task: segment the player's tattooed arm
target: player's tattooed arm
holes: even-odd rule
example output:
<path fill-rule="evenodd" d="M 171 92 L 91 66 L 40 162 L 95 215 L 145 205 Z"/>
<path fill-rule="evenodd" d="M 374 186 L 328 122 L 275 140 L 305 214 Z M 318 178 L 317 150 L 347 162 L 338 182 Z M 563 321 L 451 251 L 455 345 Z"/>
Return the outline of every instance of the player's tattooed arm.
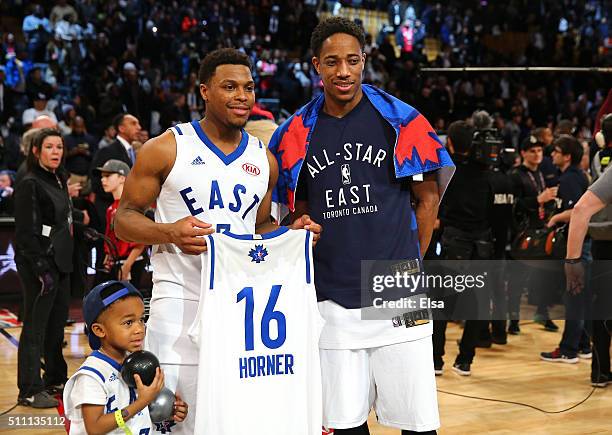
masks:
<path fill-rule="evenodd" d="M 415 210 L 417 223 L 421 257 L 424 255 L 428 248 L 432 235 L 437 216 L 440 198 L 437 180 L 437 176 L 435 172 L 425 173 L 422 181 L 415 181 L 411 182 L 412 195 L 416 202 L 416 206 Z"/>
<path fill-rule="evenodd" d="M 176 157 L 176 142 L 171 132 L 167 132 L 157 137 L 151 139 L 143 146 L 133 168 L 127 178 L 118 210 L 115 219 L 115 230 L 119 238 L 126 241 L 140 243 L 147 245 L 170 243 L 174 244 L 185 253 L 196 255 L 206 251 L 206 242 L 203 236 L 214 232 L 211 224 L 202 221 L 192 216 L 188 216 L 173 223 L 156 223 L 145 216 L 144 211 L 155 202 L 161 190 L 161 186 L 172 168 Z"/>

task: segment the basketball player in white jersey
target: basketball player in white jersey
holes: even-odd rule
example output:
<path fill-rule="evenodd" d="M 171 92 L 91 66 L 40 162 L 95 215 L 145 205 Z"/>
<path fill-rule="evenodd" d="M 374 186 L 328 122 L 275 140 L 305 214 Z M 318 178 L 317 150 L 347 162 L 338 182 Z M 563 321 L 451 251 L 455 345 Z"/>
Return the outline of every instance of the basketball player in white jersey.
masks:
<path fill-rule="evenodd" d="M 175 392 L 179 392 L 190 406 L 196 406 L 196 395 L 198 352 L 186 334 L 195 317 L 199 299 L 202 268 L 200 255 L 207 251 L 205 236 L 214 232 L 230 231 L 236 234 L 264 233 L 278 228 L 270 220 L 271 194 L 278 177 L 278 167 L 275 159 L 260 141 L 243 130 L 255 101 L 250 59 L 236 49 L 220 49 L 209 53 L 202 62 L 199 74 L 201 95 L 206 104 L 205 119 L 176 125 L 144 145 L 128 178 L 115 220 L 115 231 L 122 240 L 153 245 L 153 290 L 145 347 L 158 356 L 166 377 L 166 385 Z M 317 238 L 322 228 L 303 215 L 291 227 L 312 230 Z M 194 420 L 192 416 L 170 430 L 174 433 L 194 433 Z M 155 222 L 146 218 L 143 211 L 156 201 Z"/>

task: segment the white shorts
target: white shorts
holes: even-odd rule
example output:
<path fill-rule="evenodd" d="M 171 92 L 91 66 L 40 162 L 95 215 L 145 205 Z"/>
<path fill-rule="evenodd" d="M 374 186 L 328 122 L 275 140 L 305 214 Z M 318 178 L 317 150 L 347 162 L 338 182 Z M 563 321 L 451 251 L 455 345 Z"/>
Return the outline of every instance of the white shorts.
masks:
<path fill-rule="evenodd" d="M 367 420 L 370 409 L 374 408 L 380 424 L 405 430 L 420 431 L 436 430 L 440 427 L 435 379 L 432 354 L 432 340 L 430 336 L 418 340 L 365 349 L 320 349 L 323 391 L 323 425 L 330 428 L 345 429 L 359 426 Z"/>
<path fill-rule="evenodd" d="M 165 386 L 174 392 L 179 394 L 182 400 L 188 404 L 188 413 L 186 419 L 180 423 L 170 423 L 171 427 L 167 428 L 162 426 L 156 427 L 155 433 L 166 433 L 184 435 L 193 435 L 195 432 L 195 417 L 196 409 L 197 387 L 198 366 L 194 365 L 180 365 L 159 363 L 164 373 Z"/>
<path fill-rule="evenodd" d="M 396 327 L 390 318 L 386 320 L 362 320 L 363 309 L 347 309 L 329 299 L 318 303 L 319 310 L 325 322 L 319 341 L 319 348 L 324 349 L 359 349 L 372 348 L 421 339 L 433 335 L 433 322 L 408 328 L 404 327 Z"/>
<path fill-rule="evenodd" d="M 152 299 L 150 306 L 150 316 L 148 320 L 145 338 L 145 348 L 155 354 L 161 363 L 198 365 L 198 349 L 188 336 L 188 331 L 194 321 L 198 306 L 197 301 L 168 298 Z"/>
<path fill-rule="evenodd" d="M 174 424 L 169 428 L 161 426 L 156 428 L 155 433 L 166 433 L 192 435 L 195 429 L 195 420 L 198 367 L 198 350 L 194 343 L 187 337 L 187 332 L 195 316 L 198 303 L 194 301 L 169 298 L 152 299 L 150 312 L 145 339 L 145 348 L 155 354 L 158 358 L 165 377 L 165 386 L 174 392 L 179 394 L 188 406 L 188 414 L 186 420 L 180 423 Z"/>

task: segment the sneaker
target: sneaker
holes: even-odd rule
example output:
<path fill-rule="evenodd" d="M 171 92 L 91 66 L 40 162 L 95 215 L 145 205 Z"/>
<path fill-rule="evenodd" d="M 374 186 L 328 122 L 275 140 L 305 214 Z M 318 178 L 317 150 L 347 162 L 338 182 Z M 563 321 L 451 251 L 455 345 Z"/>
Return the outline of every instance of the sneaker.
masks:
<path fill-rule="evenodd" d="M 536 313 L 534 316 L 533 321 L 538 324 L 544 325 L 545 321 L 548 319 L 548 315 Z"/>
<path fill-rule="evenodd" d="M 54 396 L 58 394 L 63 394 L 64 389 L 65 385 L 63 383 L 61 384 L 50 385 L 46 387 L 46 391 L 52 396 Z"/>
<path fill-rule="evenodd" d="M 591 377 L 591 384 L 594 388 L 595 387 L 603 388 L 612 383 L 612 375 L 610 374 L 600 374 L 596 375 L 592 374 Z"/>
<path fill-rule="evenodd" d="M 569 363 L 573 364 L 578 362 L 579 360 L 578 356 L 572 357 L 562 354 L 559 347 L 552 352 L 540 352 L 540 358 L 545 361 L 550 362 L 558 362 Z"/>
<path fill-rule="evenodd" d="M 471 364 L 469 363 L 461 363 L 455 362 L 455 363 L 452 368 L 456 373 L 462 376 L 470 376 L 471 372 L 470 368 Z"/>
<path fill-rule="evenodd" d="M 443 364 L 434 364 L 434 370 L 435 376 L 442 376 L 443 374 Z"/>
<path fill-rule="evenodd" d="M 589 348 L 585 348 L 587 349 L 582 349 L 578 351 L 578 357 L 582 359 L 591 359 L 592 357 L 592 350 Z"/>
<path fill-rule="evenodd" d="M 41 392 L 28 397 L 19 397 L 17 402 L 21 405 L 39 409 L 48 408 L 56 408 L 59 404 L 58 400 L 50 396 L 45 390 Z"/>
<path fill-rule="evenodd" d="M 544 329 L 547 331 L 553 332 L 557 332 L 559 329 L 558 325 L 557 325 L 551 320 L 549 319 L 544 322 Z"/>
<path fill-rule="evenodd" d="M 536 314 L 534 318 L 534 322 L 543 326 L 545 330 L 552 332 L 556 332 L 560 329 L 559 328 L 553 321 L 541 314 Z"/>
<path fill-rule="evenodd" d="M 492 338 L 491 339 L 494 344 L 501 345 L 506 345 L 507 343 L 507 337 L 505 336 L 492 336 Z"/>
<path fill-rule="evenodd" d="M 518 321 L 513 320 L 511 321 L 510 322 L 508 328 L 508 333 L 512 335 L 518 335 L 520 334 L 520 330 L 519 323 Z"/>

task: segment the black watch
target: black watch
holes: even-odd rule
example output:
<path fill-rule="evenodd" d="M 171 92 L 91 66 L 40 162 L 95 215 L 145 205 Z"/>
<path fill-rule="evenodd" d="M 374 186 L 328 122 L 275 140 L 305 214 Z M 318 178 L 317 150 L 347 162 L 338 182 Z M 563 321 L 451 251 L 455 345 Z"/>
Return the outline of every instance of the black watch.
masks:
<path fill-rule="evenodd" d="M 123 408 L 121 411 L 122 418 L 125 420 L 130 414 L 128 409 L 127 408 Z"/>
<path fill-rule="evenodd" d="M 567 259 L 567 258 L 563 261 L 567 264 L 576 264 L 581 262 L 581 258 L 579 257 L 577 258 Z"/>

